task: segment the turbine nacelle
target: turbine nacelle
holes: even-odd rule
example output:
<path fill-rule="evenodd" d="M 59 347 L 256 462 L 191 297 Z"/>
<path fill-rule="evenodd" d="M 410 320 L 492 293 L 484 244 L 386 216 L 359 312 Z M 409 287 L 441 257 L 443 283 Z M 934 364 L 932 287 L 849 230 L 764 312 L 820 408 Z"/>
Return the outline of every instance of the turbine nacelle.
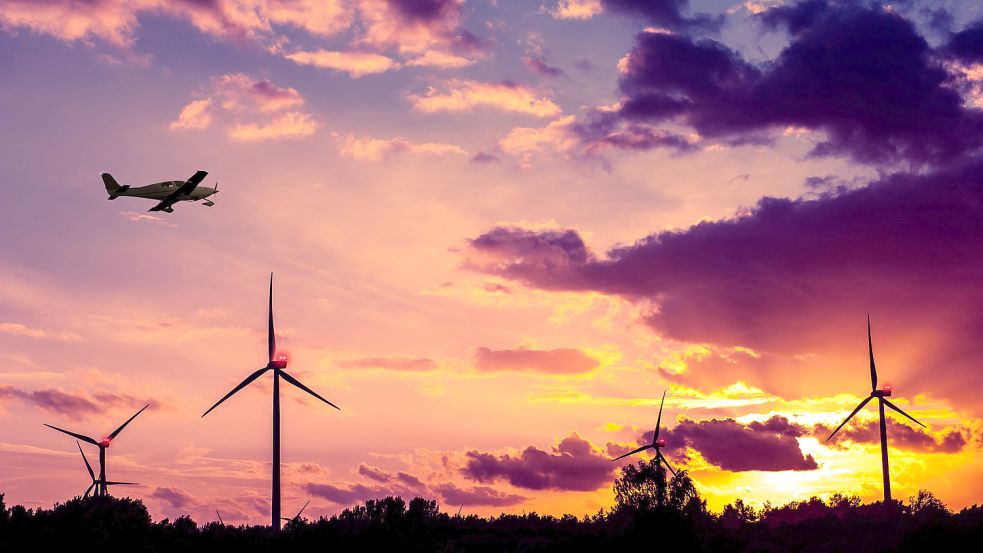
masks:
<path fill-rule="evenodd" d="M 666 441 L 664 438 L 660 438 L 655 441 L 653 445 L 658 448 L 661 448 L 666 446 Z"/>
<path fill-rule="evenodd" d="M 270 367 L 277 369 L 285 369 L 288 365 L 288 356 L 283 353 L 278 353 L 275 357 L 270 363 Z"/>
<path fill-rule="evenodd" d="M 99 447 L 104 448 L 108 448 L 112 442 L 112 438 L 108 436 L 102 438 L 102 440 L 98 443 Z"/>
<path fill-rule="evenodd" d="M 888 384 L 884 384 L 881 388 L 872 392 L 872 396 L 877 397 L 890 397 L 892 394 L 892 385 Z"/>

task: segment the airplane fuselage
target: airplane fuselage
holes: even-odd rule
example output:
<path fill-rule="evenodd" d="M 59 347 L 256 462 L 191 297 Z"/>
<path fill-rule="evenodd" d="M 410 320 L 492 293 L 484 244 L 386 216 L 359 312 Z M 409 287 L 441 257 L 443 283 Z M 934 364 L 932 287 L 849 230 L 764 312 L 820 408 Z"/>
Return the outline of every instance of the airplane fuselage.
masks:
<path fill-rule="evenodd" d="M 117 194 L 119 196 L 130 196 L 161 200 L 167 197 L 185 183 L 184 181 L 164 181 L 144 186 L 134 187 L 130 187 Z M 182 195 L 178 197 L 178 201 L 196 201 L 204 199 L 216 193 L 216 188 L 203 186 L 198 185 L 190 194 Z"/>

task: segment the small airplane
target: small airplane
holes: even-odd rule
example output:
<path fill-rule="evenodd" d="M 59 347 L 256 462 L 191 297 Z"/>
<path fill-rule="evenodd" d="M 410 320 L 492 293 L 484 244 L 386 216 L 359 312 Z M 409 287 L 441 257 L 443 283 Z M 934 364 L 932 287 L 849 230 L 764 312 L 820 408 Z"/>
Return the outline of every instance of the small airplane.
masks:
<path fill-rule="evenodd" d="M 198 186 L 209 173 L 199 170 L 186 181 L 165 181 L 138 187 L 132 187 L 128 185 L 120 185 L 110 173 L 100 173 L 109 196 L 109 201 L 121 196 L 130 196 L 158 200 L 159 203 L 147 211 L 163 211 L 169 213 L 173 212 L 173 204 L 182 201 L 194 201 L 205 200 L 202 205 L 213 206 L 215 202 L 205 199 L 218 192 L 217 185 L 213 187 Z"/>

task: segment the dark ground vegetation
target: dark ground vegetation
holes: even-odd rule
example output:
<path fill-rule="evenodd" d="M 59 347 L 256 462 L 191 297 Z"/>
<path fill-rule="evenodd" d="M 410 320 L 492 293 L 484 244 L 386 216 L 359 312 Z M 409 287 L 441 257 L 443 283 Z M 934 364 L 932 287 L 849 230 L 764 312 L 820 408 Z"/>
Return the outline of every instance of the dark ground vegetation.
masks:
<path fill-rule="evenodd" d="M 352 507 L 333 517 L 288 523 L 280 534 L 260 526 L 233 526 L 210 522 L 200 527 L 188 517 L 154 522 L 140 500 L 108 497 L 76 498 L 48 509 L 7 508 L 0 494 L 0 552 L 80 552 L 170 552 L 350 551 L 449 552 L 627 551 L 639 548 L 682 552 L 715 551 L 755 553 L 786 552 L 790 553 L 978 551 L 983 539 L 983 507 L 974 506 L 955 513 L 925 490 L 906 502 L 861 504 L 859 498 L 835 495 L 824 501 L 818 498 L 757 510 L 738 500 L 718 513 L 709 512 L 685 473 L 667 480 L 665 471 L 651 462 L 625 466 L 615 484 L 616 506 L 586 518 L 542 516 L 535 513 L 487 518 L 453 516 L 439 511 L 436 502 L 417 497 L 408 502 L 391 496 Z"/>

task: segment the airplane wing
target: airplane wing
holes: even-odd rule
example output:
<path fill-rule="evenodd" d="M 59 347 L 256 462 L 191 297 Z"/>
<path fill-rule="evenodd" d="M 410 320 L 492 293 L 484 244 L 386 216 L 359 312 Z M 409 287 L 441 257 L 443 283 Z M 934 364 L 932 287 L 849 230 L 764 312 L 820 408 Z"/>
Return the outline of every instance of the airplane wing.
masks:
<path fill-rule="evenodd" d="M 147 211 L 164 211 L 168 212 L 172 211 L 171 206 L 182 196 L 190 194 L 204 179 L 209 174 L 205 171 L 199 170 L 182 185 L 152 208 Z"/>

